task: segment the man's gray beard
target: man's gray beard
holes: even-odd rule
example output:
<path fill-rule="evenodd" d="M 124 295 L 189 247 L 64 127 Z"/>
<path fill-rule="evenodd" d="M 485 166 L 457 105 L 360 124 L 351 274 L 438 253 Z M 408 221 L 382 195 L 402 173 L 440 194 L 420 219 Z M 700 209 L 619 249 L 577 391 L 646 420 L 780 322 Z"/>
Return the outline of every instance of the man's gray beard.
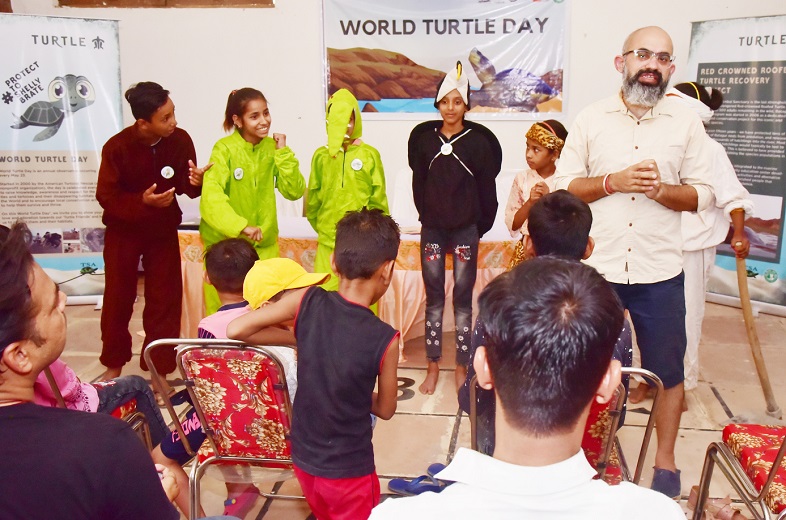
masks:
<path fill-rule="evenodd" d="M 668 80 L 662 81 L 657 85 L 643 85 L 635 77 L 629 78 L 626 66 L 623 71 L 623 82 L 622 89 L 623 99 L 630 105 L 650 108 L 655 106 L 664 95 L 668 86 Z"/>

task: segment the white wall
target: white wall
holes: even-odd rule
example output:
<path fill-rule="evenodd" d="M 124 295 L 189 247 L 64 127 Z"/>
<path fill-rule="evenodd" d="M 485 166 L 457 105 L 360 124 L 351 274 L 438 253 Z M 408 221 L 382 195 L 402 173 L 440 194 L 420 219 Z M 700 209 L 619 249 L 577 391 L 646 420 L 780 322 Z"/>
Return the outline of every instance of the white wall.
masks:
<path fill-rule="evenodd" d="M 12 0 L 13 13 L 59 16 L 116 19 L 120 21 L 121 77 L 123 89 L 135 82 L 149 80 L 158 82 L 171 91 L 180 125 L 192 134 L 201 164 L 207 161 L 213 143 L 223 135 L 221 124 L 227 95 L 233 89 L 251 85 L 263 91 L 270 102 L 274 131 L 288 134 L 288 142 L 300 160 L 302 173 L 308 178 L 311 153 L 325 142 L 321 20 L 321 0 L 278 0 L 274 9 L 239 9 L 217 8 L 187 9 L 98 9 L 58 8 L 56 0 Z M 635 28 L 646 25 L 660 25 L 672 35 L 677 59 L 676 81 L 694 80 L 695 72 L 685 71 L 692 21 L 786 14 L 786 3 L 780 0 L 664 0 L 657 2 L 634 0 L 568 0 L 571 4 L 569 59 L 566 68 L 566 112 L 563 122 L 567 127 L 582 107 L 619 89 L 620 78 L 613 66 L 613 57 L 620 51 L 624 38 Z M 406 143 L 413 121 L 365 121 L 363 138 L 380 150 L 389 180 L 406 166 Z M 514 170 L 524 166 L 523 135 L 531 124 L 524 121 L 491 121 L 486 123 L 498 137 L 504 150 L 503 169 Z M 123 113 L 127 125 L 133 120 L 126 104 Z"/>

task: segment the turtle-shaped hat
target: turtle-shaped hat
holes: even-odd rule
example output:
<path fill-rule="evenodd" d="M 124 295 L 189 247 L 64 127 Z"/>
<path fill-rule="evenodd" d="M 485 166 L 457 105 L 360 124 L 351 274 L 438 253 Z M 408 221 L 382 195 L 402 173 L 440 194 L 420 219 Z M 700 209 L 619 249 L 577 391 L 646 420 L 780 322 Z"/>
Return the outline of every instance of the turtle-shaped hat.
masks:
<path fill-rule="evenodd" d="M 461 62 L 457 61 L 455 68 L 447 71 L 445 76 L 438 86 L 438 90 L 434 102 L 434 107 L 438 109 L 439 101 L 454 89 L 458 91 L 468 110 L 470 108 L 469 97 L 469 81 L 467 77 L 463 72 L 463 68 Z"/>
<path fill-rule="evenodd" d="M 354 140 L 362 136 L 362 123 L 358 101 L 350 91 L 346 89 L 340 89 L 331 96 L 328 101 L 326 111 L 326 125 L 328 140 L 327 146 L 329 154 L 332 158 L 337 155 L 343 144 L 346 139 Z M 348 125 L 353 112 L 355 115 L 355 124 L 354 129 L 351 134 L 347 134 Z"/>

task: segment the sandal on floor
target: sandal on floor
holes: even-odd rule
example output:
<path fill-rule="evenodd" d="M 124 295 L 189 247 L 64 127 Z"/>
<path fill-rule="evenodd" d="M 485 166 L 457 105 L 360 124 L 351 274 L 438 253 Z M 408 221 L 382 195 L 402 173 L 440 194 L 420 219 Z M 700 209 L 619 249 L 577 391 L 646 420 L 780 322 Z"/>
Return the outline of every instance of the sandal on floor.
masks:
<path fill-rule="evenodd" d="M 430 465 L 429 465 L 426 472 L 429 477 L 434 478 L 436 474 L 437 474 L 446 468 L 446 465 L 445 465 L 441 463 L 434 463 Z"/>
<path fill-rule="evenodd" d="M 723 498 L 707 498 L 705 502 L 703 520 L 748 520 L 738 509 L 731 507 L 732 501 L 728 495 Z M 692 511 L 695 510 L 698 497 L 698 486 L 692 486 L 688 499 L 687 504 L 688 509 Z"/>
<path fill-rule="evenodd" d="M 240 518 L 244 518 L 253 507 L 257 499 L 260 495 L 259 491 L 254 485 L 233 498 L 228 498 L 224 503 L 224 510 L 223 515 Z"/>
<path fill-rule="evenodd" d="M 707 498 L 705 502 L 705 509 L 714 508 L 712 509 L 719 510 L 725 506 L 729 506 L 732 502 L 731 498 L 728 495 L 724 498 Z M 687 502 L 687 506 L 690 511 L 695 510 L 698 497 L 698 486 L 694 484 L 691 488 Z"/>
<path fill-rule="evenodd" d="M 390 480 L 388 484 L 388 489 L 394 493 L 405 496 L 414 496 L 426 492 L 433 492 L 438 493 L 447 486 L 443 483 L 433 479 L 427 475 L 423 475 L 412 480 L 398 478 Z"/>

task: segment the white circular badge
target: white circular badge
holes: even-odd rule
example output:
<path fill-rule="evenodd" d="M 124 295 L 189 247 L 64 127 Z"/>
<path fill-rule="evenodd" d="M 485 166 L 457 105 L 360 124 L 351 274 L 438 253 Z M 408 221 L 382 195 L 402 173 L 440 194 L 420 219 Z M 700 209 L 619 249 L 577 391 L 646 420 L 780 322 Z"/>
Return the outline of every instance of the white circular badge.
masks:
<path fill-rule="evenodd" d="M 233 175 L 236 180 L 240 180 L 243 178 L 244 172 L 242 168 L 239 167 L 234 170 Z"/>
<path fill-rule="evenodd" d="M 441 146 L 441 150 L 440 150 L 443 155 L 449 155 L 452 153 L 453 149 L 452 145 L 449 143 L 445 143 Z"/>
<path fill-rule="evenodd" d="M 174 175 L 175 171 L 174 170 L 171 166 L 166 166 L 161 169 L 161 176 L 166 179 L 171 179 Z"/>
<path fill-rule="evenodd" d="M 351 162 L 351 168 L 356 171 L 357 171 L 361 170 L 363 166 L 363 163 L 358 157 Z"/>

